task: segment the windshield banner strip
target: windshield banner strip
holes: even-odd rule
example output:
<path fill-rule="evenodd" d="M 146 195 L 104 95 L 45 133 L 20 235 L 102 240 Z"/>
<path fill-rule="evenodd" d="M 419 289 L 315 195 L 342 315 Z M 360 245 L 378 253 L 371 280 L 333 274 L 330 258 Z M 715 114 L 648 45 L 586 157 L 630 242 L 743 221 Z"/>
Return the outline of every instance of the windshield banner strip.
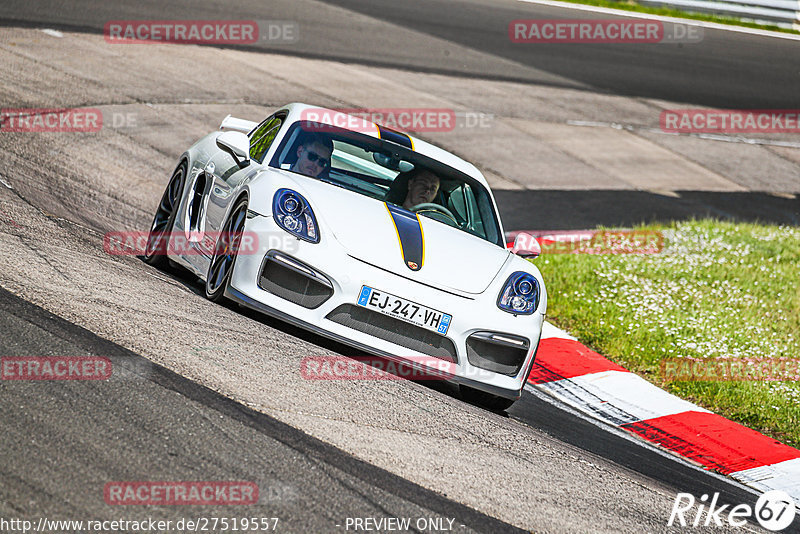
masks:
<path fill-rule="evenodd" d="M 413 142 L 408 135 L 379 125 L 377 125 L 381 139 L 387 140 L 406 147 L 413 150 Z"/>

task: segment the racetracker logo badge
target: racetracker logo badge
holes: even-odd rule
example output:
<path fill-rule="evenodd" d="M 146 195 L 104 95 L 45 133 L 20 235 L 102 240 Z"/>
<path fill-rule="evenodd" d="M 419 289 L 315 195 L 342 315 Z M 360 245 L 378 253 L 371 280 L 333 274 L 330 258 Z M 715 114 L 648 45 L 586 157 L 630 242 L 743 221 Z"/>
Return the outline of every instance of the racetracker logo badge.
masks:
<path fill-rule="evenodd" d="M 104 35 L 106 42 L 114 44 L 122 44 L 155 42 L 193 44 L 251 44 L 259 41 L 259 28 L 257 22 L 253 20 L 114 20 L 107 22 L 104 26 Z"/>
<path fill-rule="evenodd" d="M 624 43 L 692 43 L 701 41 L 703 36 L 703 27 L 679 23 L 667 23 L 655 20 L 585 20 L 577 19 L 575 20 L 514 20 L 509 24 L 508 31 L 511 42 L 516 43 L 590 43 L 601 44 Z"/>
<path fill-rule="evenodd" d="M 719 110 L 683 109 L 681 110 L 664 110 L 660 116 L 660 126 L 663 132 L 670 133 L 800 133 L 800 110 Z"/>
<path fill-rule="evenodd" d="M 779 490 L 773 490 L 765 493 L 759 497 L 754 508 L 746 504 L 739 504 L 729 509 L 729 504 L 718 506 L 719 492 L 714 493 L 710 501 L 708 495 L 703 493 L 698 502 L 692 494 L 686 493 L 678 493 L 666 526 L 670 527 L 674 525 L 698 527 L 721 527 L 727 524 L 733 527 L 739 527 L 747 525 L 747 519 L 755 518 L 762 527 L 771 531 L 779 531 L 784 529 L 792 523 L 796 514 L 796 507 L 794 501 L 786 492 Z M 728 513 L 724 519 L 722 513 Z"/>
<path fill-rule="evenodd" d="M 0 379 L 5 380 L 105 380 L 110 379 L 112 372 L 112 363 L 107 357 L 84 356 L 82 357 L 1 357 L 0 362 Z"/>
<path fill-rule="evenodd" d="M 254 482 L 230 481 L 180 481 L 154 482 L 108 482 L 104 488 L 104 499 L 107 505 L 251 505 L 258 502 L 259 494 L 259 487 Z"/>
<path fill-rule="evenodd" d="M 332 131 L 338 128 L 361 132 L 371 132 L 376 133 L 376 124 L 396 130 L 418 132 L 448 132 L 456 129 L 457 119 L 455 110 L 443 108 L 377 108 L 367 109 L 345 108 L 338 109 L 310 108 L 303 111 L 300 119 L 313 123 L 310 128 L 316 131 Z"/>
<path fill-rule="evenodd" d="M 21 108 L 15 109 L 5 108 L 0 111 L 0 132 L 99 132 L 103 125 L 103 115 L 100 109 L 94 108 L 73 108 L 69 109 L 63 108 Z"/>

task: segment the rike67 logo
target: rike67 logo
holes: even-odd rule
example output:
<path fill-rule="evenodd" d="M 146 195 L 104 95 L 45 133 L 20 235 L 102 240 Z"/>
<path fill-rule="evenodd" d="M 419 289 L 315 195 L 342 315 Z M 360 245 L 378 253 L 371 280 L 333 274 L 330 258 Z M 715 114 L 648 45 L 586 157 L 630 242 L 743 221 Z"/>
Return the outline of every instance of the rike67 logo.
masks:
<path fill-rule="evenodd" d="M 729 503 L 718 507 L 719 492 L 714 493 L 710 503 L 708 494 L 702 495 L 698 503 L 692 494 L 679 492 L 673 505 L 672 510 L 667 526 L 696 527 L 722 527 L 726 525 L 737 527 L 745 526 L 748 519 L 755 519 L 764 528 L 771 531 L 780 531 L 792 524 L 796 514 L 796 509 L 794 501 L 790 495 L 780 490 L 771 490 L 760 496 L 753 508 L 747 504 L 739 504 L 729 509 Z"/>

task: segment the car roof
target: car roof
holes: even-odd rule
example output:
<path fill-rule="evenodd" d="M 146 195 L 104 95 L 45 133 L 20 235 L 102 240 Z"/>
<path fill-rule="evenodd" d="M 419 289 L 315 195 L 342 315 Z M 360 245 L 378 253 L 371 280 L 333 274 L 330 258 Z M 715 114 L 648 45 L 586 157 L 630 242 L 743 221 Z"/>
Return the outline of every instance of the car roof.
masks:
<path fill-rule="evenodd" d="M 288 111 L 287 122 L 291 123 L 303 120 L 312 120 L 316 122 L 333 126 L 340 126 L 344 124 L 353 124 L 355 118 L 358 132 L 381 139 L 381 130 L 377 124 L 357 116 L 349 115 L 337 110 L 301 103 L 292 103 L 280 108 Z M 482 174 L 474 165 L 443 149 L 408 134 L 400 132 L 409 138 L 414 151 L 443 163 L 471 177 L 490 190 L 488 183 Z M 385 131 L 386 127 L 380 126 Z"/>

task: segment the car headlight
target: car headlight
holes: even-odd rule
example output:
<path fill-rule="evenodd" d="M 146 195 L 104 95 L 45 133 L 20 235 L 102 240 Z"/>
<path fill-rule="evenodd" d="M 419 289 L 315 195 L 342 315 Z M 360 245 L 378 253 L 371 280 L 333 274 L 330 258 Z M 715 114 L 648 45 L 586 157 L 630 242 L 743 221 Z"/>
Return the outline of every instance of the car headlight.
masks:
<path fill-rule="evenodd" d="M 317 244 L 320 240 L 317 222 L 313 212 L 309 204 L 303 196 L 292 190 L 284 188 L 277 191 L 273 199 L 273 215 L 278 225 L 286 231 L 299 238 Z"/>
<path fill-rule="evenodd" d="M 533 275 L 518 270 L 509 277 L 500 293 L 497 302 L 497 306 L 502 310 L 514 314 L 531 314 L 538 308 L 540 295 L 540 290 L 538 281 Z"/>

